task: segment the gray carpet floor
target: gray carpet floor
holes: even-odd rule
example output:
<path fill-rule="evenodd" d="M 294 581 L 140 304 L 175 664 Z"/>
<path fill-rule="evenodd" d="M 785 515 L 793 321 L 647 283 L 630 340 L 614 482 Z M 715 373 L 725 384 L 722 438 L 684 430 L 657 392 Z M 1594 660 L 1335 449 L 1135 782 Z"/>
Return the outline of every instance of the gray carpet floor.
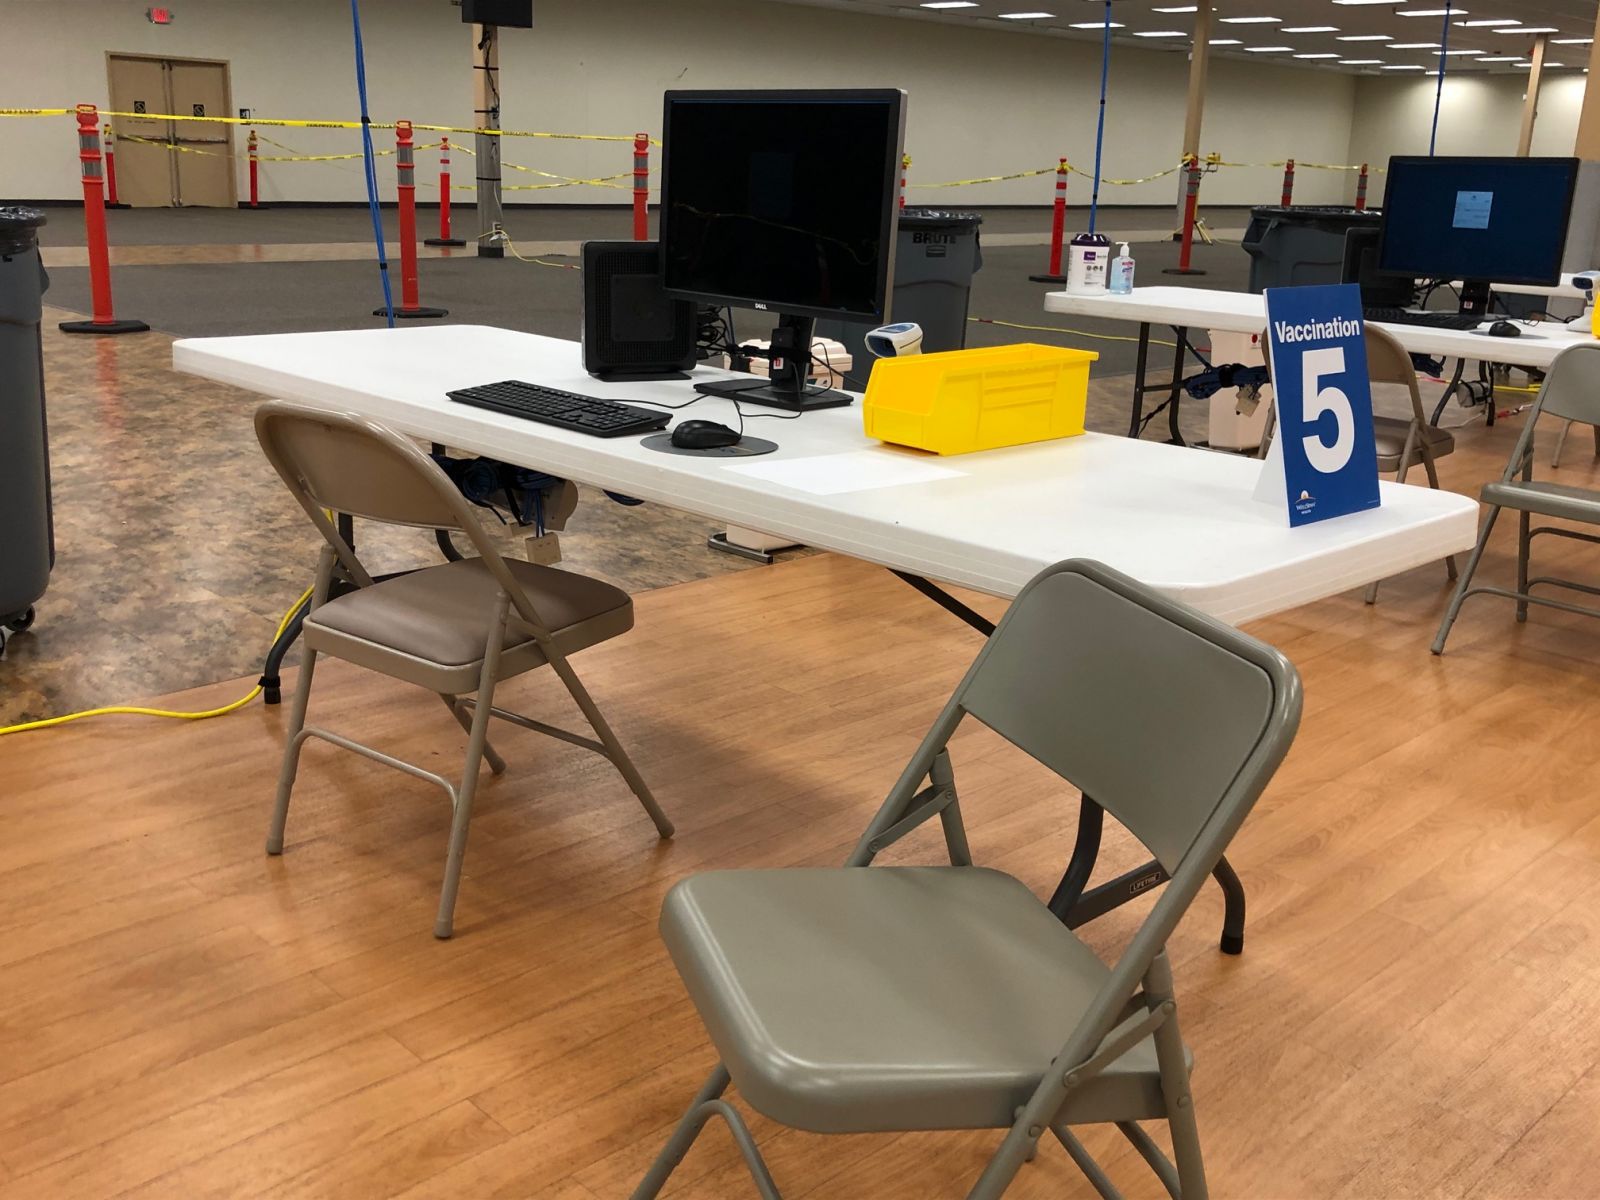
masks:
<path fill-rule="evenodd" d="M 142 319 L 158 330 L 185 337 L 372 327 L 383 322 L 371 312 L 383 300 L 375 264 L 361 261 L 125 266 L 114 269 L 113 284 L 118 316 Z M 463 258 L 424 260 L 421 265 L 421 302 L 446 308 L 451 322 L 492 324 L 546 335 L 577 338 L 581 324 L 581 272 L 501 259 Z M 969 325 L 969 346 L 1035 341 L 1094 349 L 1102 355 L 1094 373 L 1101 376 L 1128 373 L 1134 366 L 1133 326 L 1118 322 L 1063 319 L 1043 312 L 1042 299 L 1049 286 L 1030 282 L 1028 276 L 1045 268 L 1044 246 L 997 246 L 984 248 L 984 266 L 975 278 L 970 308 L 973 317 L 1049 328 L 1023 329 L 977 323 Z M 1195 247 L 1195 262 L 1209 273 L 1180 280 L 1159 273 L 1177 261 L 1177 246 L 1151 243 L 1137 248 L 1138 280 L 1232 289 L 1245 287 L 1250 260 L 1237 243 Z M 88 269 L 59 267 L 52 270 L 48 303 L 79 311 L 89 308 Z M 772 318 L 750 311 L 735 314 L 740 336 L 766 336 Z"/>

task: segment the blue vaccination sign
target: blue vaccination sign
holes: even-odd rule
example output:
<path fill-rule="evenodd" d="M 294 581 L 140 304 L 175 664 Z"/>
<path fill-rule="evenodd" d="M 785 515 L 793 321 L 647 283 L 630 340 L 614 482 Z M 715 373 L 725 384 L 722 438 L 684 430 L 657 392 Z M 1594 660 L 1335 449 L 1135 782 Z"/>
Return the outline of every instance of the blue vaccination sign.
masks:
<path fill-rule="evenodd" d="M 1375 449 L 1371 393 L 1359 285 L 1352 284 L 1268 289 L 1265 294 L 1271 359 L 1279 426 L 1271 457 L 1279 457 L 1290 526 L 1301 526 L 1377 507 L 1380 502 Z"/>

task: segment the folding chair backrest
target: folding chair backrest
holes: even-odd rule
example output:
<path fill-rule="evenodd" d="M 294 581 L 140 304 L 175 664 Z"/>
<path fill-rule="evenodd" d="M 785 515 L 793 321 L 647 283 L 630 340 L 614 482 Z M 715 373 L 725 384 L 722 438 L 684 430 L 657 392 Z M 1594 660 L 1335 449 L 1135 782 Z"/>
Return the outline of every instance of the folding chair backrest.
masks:
<path fill-rule="evenodd" d="M 1366 324 L 1365 333 L 1369 380 L 1373 383 L 1396 384 L 1407 388 L 1414 420 L 1420 423 L 1426 420 L 1417 379 L 1417 371 L 1410 354 L 1392 334 L 1372 324 Z"/>
<path fill-rule="evenodd" d="M 1299 685 L 1293 667 L 1275 650 L 1099 564 L 1072 560 L 1042 572 L 1019 595 L 951 701 L 1066 779 L 1116 817 L 1173 873 L 1191 849 L 1198 849 L 1207 874 L 1292 740 L 1299 714 Z M 1208 825 L 1216 836 L 1215 853 L 1196 842 Z"/>
<path fill-rule="evenodd" d="M 387 523 L 428 528 L 462 529 L 464 502 L 440 469 L 408 440 L 383 427 L 350 414 L 326 412 L 273 401 L 256 410 L 256 431 L 265 454 L 291 488 L 322 508 Z"/>
<path fill-rule="evenodd" d="M 1559 354 L 1547 371 L 1538 399 L 1539 412 L 1563 419 L 1600 426 L 1600 342 L 1578 343 Z"/>
<path fill-rule="evenodd" d="M 543 637 L 548 630 L 458 489 L 435 462 L 409 439 L 373 421 L 354 414 L 328 411 L 283 401 L 269 401 L 256 409 L 255 428 L 265 455 L 346 566 L 360 578 L 359 562 L 323 513 L 324 509 L 390 524 L 463 532 L 509 597 L 519 617 Z"/>

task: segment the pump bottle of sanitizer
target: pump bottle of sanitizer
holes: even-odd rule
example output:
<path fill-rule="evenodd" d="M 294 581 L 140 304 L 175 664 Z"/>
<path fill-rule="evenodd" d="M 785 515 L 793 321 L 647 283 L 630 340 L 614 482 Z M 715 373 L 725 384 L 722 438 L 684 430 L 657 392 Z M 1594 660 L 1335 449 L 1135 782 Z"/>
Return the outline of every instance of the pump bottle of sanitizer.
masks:
<path fill-rule="evenodd" d="M 1111 293 L 1121 295 L 1130 294 L 1133 290 L 1135 267 L 1135 261 L 1131 256 L 1128 242 L 1121 243 L 1119 256 L 1111 263 L 1109 275 L 1109 289 Z"/>

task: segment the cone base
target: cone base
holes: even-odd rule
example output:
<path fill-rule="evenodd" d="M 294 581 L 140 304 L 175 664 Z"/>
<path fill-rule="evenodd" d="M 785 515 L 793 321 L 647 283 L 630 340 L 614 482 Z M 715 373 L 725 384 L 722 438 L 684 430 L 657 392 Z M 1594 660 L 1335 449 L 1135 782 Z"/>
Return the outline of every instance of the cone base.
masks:
<path fill-rule="evenodd" d="M 1068 282 L 1068 277 L 1063 274 L 1033 274 L 1028 277 L 1030 281 L 1036 282 L 1064 284 Z"/>
<path fill-rule="evenodd" d="M 1188 276 L 1195 275 L 1204 275 L 1208 273 L 1206 270 L 1197 268 L 1187 268 L 1176 267 L 1162 269 L 1162 273 L 1168 275 Z"/>
<path fill-rule="evenodd" d="M 453 247 L 463 247 L 467 244 L 465 240 L 456 238 L 428 238 L 423 240 L 424 245 L 432 246 Z"/>
<path fill-rule="evenodd" d="M 398 318 L 418 319 L 425 318 L 440 318 L 448 315 L 448 309 L 420 306 L 413 308 L 405 308 L 397 306 L 394 310 L 394 315 Z M 372 311 L 374 316 L 387 316 L 388 309 L 378 308 Z"/>
<path fill-rule="evenodd" d="M 62 332 L 110 335 L 133 333 L 149 331 L 149 326 L 145 322 L 134 320 L 117 320 L 101 323 L 90 321 L 79 321 L 61 322 L 58 327 Z"/>

